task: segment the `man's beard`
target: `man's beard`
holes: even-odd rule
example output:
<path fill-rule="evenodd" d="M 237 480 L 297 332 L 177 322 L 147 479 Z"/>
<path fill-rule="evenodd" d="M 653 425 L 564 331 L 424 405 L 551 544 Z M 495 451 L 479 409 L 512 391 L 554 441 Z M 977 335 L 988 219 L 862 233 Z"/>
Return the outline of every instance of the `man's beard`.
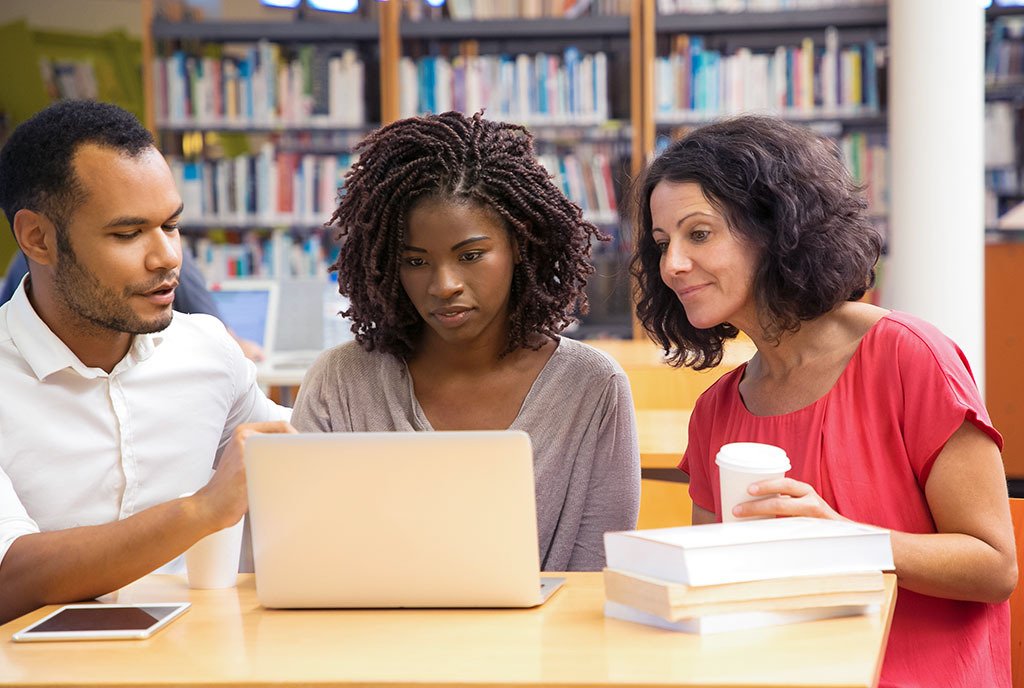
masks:
<path fill-rule="evenodd" d="M 150 320 L 145 320 L 133 311 L 130 304 L 133 297 L 151 291 L 164 283 L 177 281 L 177 271 L 165 271 L 146 284 L 130 285 L 119 295 L 113 290 L 101 284 L 99 280 L 80 263 L 71 247 L 58 247 L 58 259 L 55 280 L 58 292 L 66 308 L 79 317 L 98 328 L 121 333 L 138 334 L 147 334 L 161 331 L 170 325 L 173 315 L 172 309 Z"/>

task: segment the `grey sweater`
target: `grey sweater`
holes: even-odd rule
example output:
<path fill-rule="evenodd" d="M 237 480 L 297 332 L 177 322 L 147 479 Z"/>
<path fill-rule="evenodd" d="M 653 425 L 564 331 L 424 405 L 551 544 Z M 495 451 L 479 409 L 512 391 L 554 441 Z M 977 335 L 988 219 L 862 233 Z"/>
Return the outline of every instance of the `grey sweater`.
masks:
<path fill-rule="evenodd" d="M 603 532 L 635 528 L 639 505 L 640 473 L 636 427 L 628 379 L 619 365 L 606 354 L 572 339 L 561 338 L 555 351 L 538 376 L 510 428 L 529 433 L 534 451 L 539 549 L 542 568 L 547 571 L 598 570 L 605 565 Z M 292 422 L 300 432 L 428 431 L 432 429 L 415 396 L 412 379 L 404 362 L 389 354 L 367 352 L 353 342 L 325 351 L 308 371 L 293 411 Z"/>

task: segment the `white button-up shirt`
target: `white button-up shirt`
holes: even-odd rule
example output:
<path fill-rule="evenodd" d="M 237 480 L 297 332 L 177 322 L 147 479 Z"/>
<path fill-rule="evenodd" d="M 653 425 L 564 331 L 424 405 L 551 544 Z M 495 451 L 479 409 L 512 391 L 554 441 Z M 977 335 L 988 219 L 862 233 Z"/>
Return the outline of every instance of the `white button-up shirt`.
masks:
<path fill-rule="evenodd" d="M 9 302 L 0 308 L 0 563 L 15 538 L 29 533 L 113 522 L 202 487 L 209 480 L 212 465 L 237 425 L 246 422 L 289 419 L 291 410 L 272 404 L 257 386 L 255 366 L 244 357 L 219 320 L 207 315 L 175 314 L 170 326 L 160 333 L 134 336 L 130 350 L 110 373 L 84 365 L 36 314 L 26 295 L 24 282 Z"/>

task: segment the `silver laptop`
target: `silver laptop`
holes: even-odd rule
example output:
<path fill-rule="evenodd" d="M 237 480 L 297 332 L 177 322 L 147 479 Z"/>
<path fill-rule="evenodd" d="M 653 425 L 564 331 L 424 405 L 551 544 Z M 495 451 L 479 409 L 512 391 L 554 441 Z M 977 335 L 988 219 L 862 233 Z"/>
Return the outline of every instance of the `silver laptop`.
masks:
<path fill-rule="evenodd" d="M 262 280 L 245 278 L 210 284 L 210 294 L 219 311 L 222 321 L 240 337 L 256 343 L 261 347 L 268 358 L 273 355 L 277 329 L 279 290 L 279 284 L 272 280 Z"/>
<path fill-rule="evenodd" d="M 259 344 L 265 356 L 260 368 L 271 370 L 297 369 L 301 372 L 308 368 L 325 347 L 324 302 L 327 281 L 318 278 L 306 279 L 263 280 L 244 278 L 212 284 L 210 292 L 224 322 L 239 336 Z M 340 321 L 332 330 L 347 330 L 346 322 L 333 313 L 344 306 L 339 300 L 336 306 L 332 306 L 332 315 Z"/>
<path fill-rule="evenodd" d="M 245 455 L 257 594 L 262 606 L 285 608 L 501 607 L 530 607 L 543 603 L 563 579 L 540 579 L 531 443 L 527 433 L 517 431 L 496 432 L 422 432 L 255 435 L 246 440 Z"/>

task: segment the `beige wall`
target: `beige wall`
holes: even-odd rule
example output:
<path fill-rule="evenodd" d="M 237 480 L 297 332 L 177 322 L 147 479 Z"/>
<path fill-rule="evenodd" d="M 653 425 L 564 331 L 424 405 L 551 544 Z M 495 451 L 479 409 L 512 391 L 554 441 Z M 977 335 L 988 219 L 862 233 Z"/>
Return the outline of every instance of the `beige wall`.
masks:
<path fill-rule="evenodd" d="M 0 25 L 23 19 L 33 28 L 95 34 L 120 29 L 135 37 L 141 36 L 141 3 L 137 0 L 1 0 L 0 5 Z"/>
<path fill-rule="evenodd" d="M 32 28 L 91 33 L 98 33 L 120 29 L 135 37 L 141 36 L 141 0 L 0 0 L 0 25 L 24 18 Z M 293 16 L 293 11 L 269 7 L 260 4 L 259 0 L 190 0 L 190 4 L 201 7 L 207 18 L 234 21 L 287 21 Z M 162 0 L 153 0 L 157 7 Z"/>

